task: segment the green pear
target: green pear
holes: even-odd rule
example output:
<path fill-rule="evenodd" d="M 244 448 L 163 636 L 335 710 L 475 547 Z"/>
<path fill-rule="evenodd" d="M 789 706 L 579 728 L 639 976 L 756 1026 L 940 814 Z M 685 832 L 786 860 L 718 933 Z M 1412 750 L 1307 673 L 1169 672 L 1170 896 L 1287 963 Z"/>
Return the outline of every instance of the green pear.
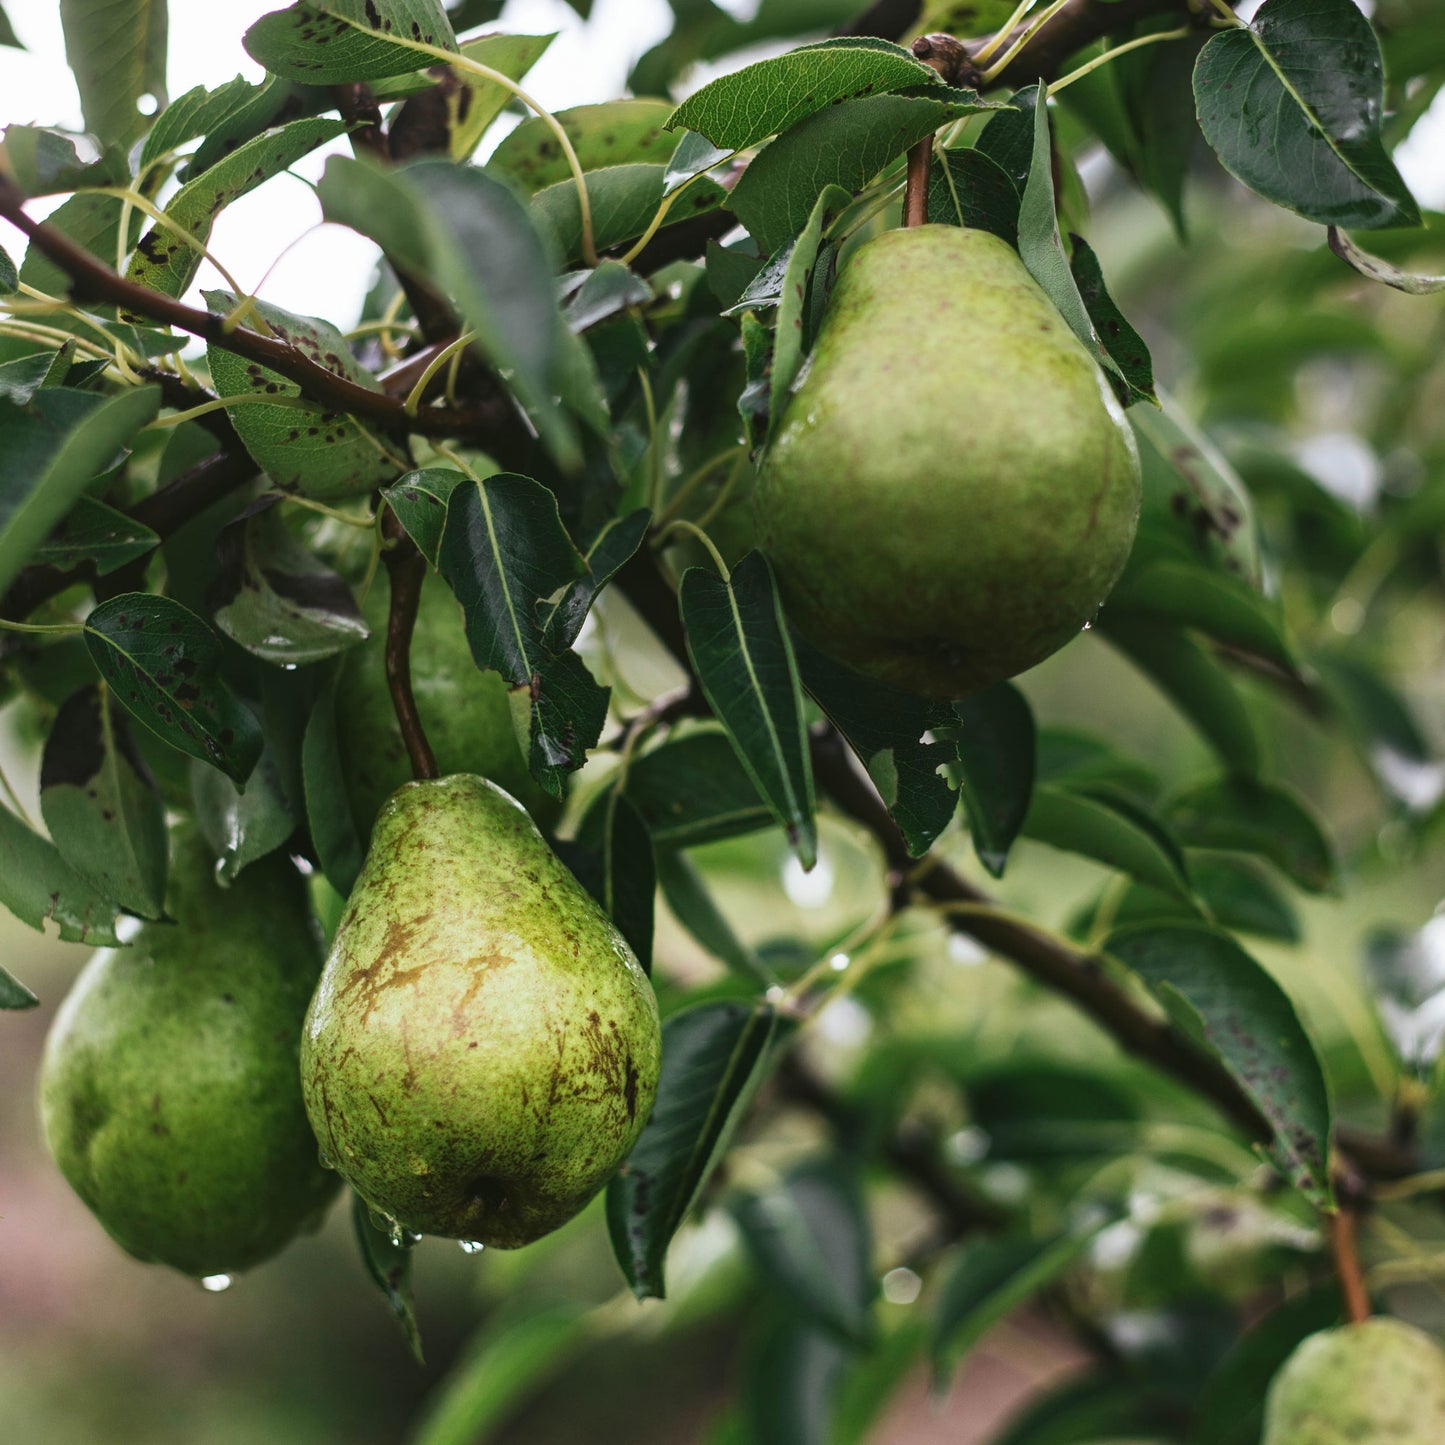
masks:
<path fill-rule="evenodd" d="M 408 1230 L 507 1247 L 522 1246 L 570 1219 L 598 1191 L 630 1150 L 647 1119 L 656 1089 L 662 1044 L 652 986 L 612 922 L 550 850 L 525 811 L 501 789 L 477 776 L 460 775 L 406 784 L 383 806 L 307 1017 L 300 1058 L 306 1107 L 326 1156 L 370 1205 Z"/>
<path fill-rule="evenodd" d="M 283 855 L 252 863 L 228 890 L 214 882 L 211 854 L 189 828 L 174 833 L 166 906 L 174 922 L 144 923 L 128 947 L 100 952 L 90 960 L 57 1013 L 47 1041 L 39 1082 L 44 1138 L 61 1172 L 115 1240 L 132 1255 L 200 1277 L 244 1270 L 276 1253 L 300 1230 L 315 1227 L 338 1183 L 322 1166 L 303 1106 L 297 1070 L 302 1021 L 321 966 L 321 945 L 309 913 L 303 879 Z"/>
<path fill-rule="evenodd" d="M 1263 1445 L 1438 1445 L 1445 1440 L 1445 1354 L 1429 1334 L 1397 1319 L 1374 1317 L 1362 1323 L 1321 1331 L 1303 1340 L 1272 1381 L 1265 1401 Z"/>
<path fill-rule="evenodd" d="M 917 693 L 953 699 L 1025 670 L 1057 650 L 1092 621 L 1126 563 L 1142 498 L 1139 463 L 1132 432 L 1103 374 L 1008 244 L 989 233 L 938 224 L 887 232 L 860 247 L 838 282 L 807 373 L 783 412 L 754 493 L 759 543 L 773 564 L 790 618 L 823 650 L 871 676 Z"/>
<path fill-rule="evenodd" d="M 440 576 L 428 571 L 423 588 L 410 650 L 412 687 L 422 722 L 442 773 L 476 773 L 494 780 L 525 804 L 548 827 L 561 809 L 533 780 L 513 729 L 507 685 L 499 673 L 478 670 L 466 639 L 461 608 Z M 364 614 L 372 633 L 367 642 L 348 653 L 339 677 L 336 704 L 337 745 L 353 816 L 364 840 L 383 802 L 413 775 L 386 681 L 384 654 L 390 591 L 385 571 L 380 569 L 366 600 Z"/>

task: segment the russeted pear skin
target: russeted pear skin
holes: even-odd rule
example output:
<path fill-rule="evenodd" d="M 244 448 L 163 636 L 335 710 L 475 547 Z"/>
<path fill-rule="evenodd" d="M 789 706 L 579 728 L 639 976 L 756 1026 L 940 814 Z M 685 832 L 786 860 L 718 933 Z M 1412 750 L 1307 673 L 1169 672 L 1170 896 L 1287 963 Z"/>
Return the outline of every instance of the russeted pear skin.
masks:
<path fill-rule="evenodd" d="M 506 683 L 497 672 L 481 672 L 470 654 L 460 606 L 438 574 L 428 571 L 423 585 L 409 652 L 413 691 L 421 720 L 442 774 L 473 773 L 490 778 L 520 800 L 547 827 L 554 821 L 559 807 L 532 779 L 514 733 Z M 346 655 L 338 677 L 335 712 L 338 754 L 355 823 L 364 842 L 383 802 L 412 775 L 385 674 L 384 655 L 390 593 L 385 569 L 379 569 L 363 606 L 371 637 Z"/>
<path fill-rule="evenodd" d="M 861 245 L 838 280 L 807 373 L 788 403 L 761 469 L 754 503 L 759 543 L 773 564 L 790 618 L 823 651 L 871 676 L 917 694 L 956 699 L 1023 671 L 1057 650 L 1093 620 L 1126 563 L 1138 520 L 1141 492 L 1138 454 L 1130 428 L 1106 378 L 1008 244 L 990 233 L 939 224 L 889 231 Z"/>
<path fill-rule="evenodd" d="M 511 1248 L 529 1243 L 572 1217 L 595 1195 L 631 1149 L 652 1107 L 660 1064 L 660 1029 L 652 986 L 614 925 L 553 853 L 518 803 L 482 777 L 459 775 L 403 785 L 383 807 L 307 1017 L 300 1064 L 307 1109 L 327 1158 L 370 1205 L 410 1231 Z"/>
<path fill-rule="evenodd" d="M 302 1021 L 321 966 L 322 943 L 310 916 L 303 879 L 283 855 L 251 863 L 228 890 L 214 882 L 210 853 L 188 828 L 174 834 L 166 904 L 174 923 L 144 923 L 128 946 L 96 954 L 82 971 L 50 1028 L 39 1079 L 43 1137 L 61 1172 L 115 1240 L 133 1256 L 200 1277 L 243 1271 L 278 1252 L 297 1232 L 316 1226 L 339 1181 L 322 1167 L 303 1105 L 297 1070 Z"/>
<path fill-rule="evenodd" d="M 1318 1332 L 1300 1343 L 1272 1381 L 1266 1399 L 1262 1445 L 1438 1445 L 1445 1440 L 1445 1353 L 1428 1333 L 1397 1319 L 1376 1316 L 1364 1322 Z"/>

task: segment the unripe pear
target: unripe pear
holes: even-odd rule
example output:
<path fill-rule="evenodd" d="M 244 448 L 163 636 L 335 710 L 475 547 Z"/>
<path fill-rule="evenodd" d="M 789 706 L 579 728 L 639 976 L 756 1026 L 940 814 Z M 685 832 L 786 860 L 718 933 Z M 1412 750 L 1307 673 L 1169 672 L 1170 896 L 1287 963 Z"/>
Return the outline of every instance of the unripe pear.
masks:
<path fill-rule="evenodd" d="M 876 678 L 924 695 L 955 698 L 1021 672 L 1055 651 L 1093 620 L 1125 564 L 1136 528 L 1141 496 L 1139 461 L 1131 430 L 1103 373 L 1008 245 L 990 233 L 940 224 L 888 231 L 860 247 L 838 281 L 808 371 L 787 405 L 762 465 L 755 500 L 760 544 L 775 568 L 789 616 L 822 650 Z"/>
<path fill-rule="evenodd" d="M 560 807 L 532 779 L 514 731 L 506 682 L 497 672 L 480 672 L 469 651 L 461 608 L 440 576 L 429 571 L 424 581 L 409 653 L 413 692 L 424 729 L 442 774 L 475 773 L 492 779 L 527 806 L 545 827 L 554 822 Z M 381 806 L 412 774 L 386 678 L 384 656 L 390 593 L 384 568 L 375 577 L 363 610 L 372 636 L 346 656 L 339 678 L 336 702 L 337 747 L 354 820 L 364 841 Z"/>
<path fill-rule="evenodd" d="M 1306 1338 L 1294 1351 L 1271 1383 L 1266 1399 L 1262 1445 L 1436 1445 L 1445 1440 L 1445 1354 L 1429 1334 L 1402 1321 L 1377 1316 L 1363 1322 L 1316 1333 Z"/>
<path fill-rule="evenodd" d="M 244 1270 L 279 1251 L 299 1230 L 315 1227 L 338 1182 L 321 1166 L 302 1102 L 297 1069 L 302 1020 L 321 965 L 321 945 L 309 913 L 303 880 L 283 855 L 256 861 L 226 890 L 214 882 L 211 857 L 198 836 L 188 829 L 174 834 L 166 905 L 174 923 L 143 923 L 129 946 L 96 954 L 81 973 L 50 1028 L 39 1080 L 44 1139 L 64 1176 L 117 1242 L 138 1259 L 160 1262 L 197 1277 Z"/>
<path fill-rule="evenodd" d="M 566 1222 L 589 1201 L 630 1151 L 651 1110 L 660 1064 L 660 1029 L 651 986 L 621 934 L 545 843 L 521 805 L 483 778 L 461 775 L 406 784 L 380 810 L 363 870 L 351 894 L 307 1018 L 301 1060 L 305 1104 L 327 1157 L 369 1204 L 408 1230 L 505 1247 L 519 1247 Z"/>

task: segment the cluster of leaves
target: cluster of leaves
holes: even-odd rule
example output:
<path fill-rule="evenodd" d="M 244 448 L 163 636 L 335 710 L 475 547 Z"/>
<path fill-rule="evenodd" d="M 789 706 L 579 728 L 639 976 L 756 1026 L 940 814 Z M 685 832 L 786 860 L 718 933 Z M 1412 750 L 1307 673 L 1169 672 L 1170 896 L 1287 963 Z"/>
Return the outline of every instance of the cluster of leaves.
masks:
<path fill-rule="evenodd" d="M 115 944 L 117 917 L 164 918 L 167 813 L 196 816 L 228 877 L 278 848 L 306 858 L 345 895 L 366 833 L 349 814 L 334 745 L 336 663 L 370 636 L 356 594 L 375 569 L 386 512 L 454 592 L 475 664 L 506 679 L 534 779 L 569 807 L 565 857 L 650 963 L 657 898 L 719 971 L 700 989 L 659 967 L 665 1062 L 656 1113 L 605 1205 L 616 1260 L 638 1297 L 664 1295 L 669 1248 L 734 1149 L 792 1103 L 824 1113 L 831 1141 L 727 1195 L 736 1235 L 764 1290 L 747 1389 L 721 1439 L 855 1440 L 919 1355 L 944 1379 L 990 1324 L 1045 1290 L 1094 1321 L 1150 1307 L 1179 1332 L 1169 1349 L 1112 1334 L 1100 1368 L 1011 1430 L 1015 1445 L 1129 1433 L 1220 1442 L 1252 1440 L 1258 1381 L 1338 1303 L 1326 1285 L 1242 1335 L 1241 1299 L 1222 1286 L 1186 1309 L 1170 1293 L 1200 1287 L 1199 1219 L 1224 1208 L 1250 1242 L 1296 1257 L 1318 1244 L 1305 1225 L 1331 1202 L 1327 1071 L 1288 994 L 1235 935 L 1288 944 L 1301 936 L 1293 897 L 1340 887 L 1336 849 L 1271 752 L 1258 679 L 1347 740 L 1372 767 L 1399 828 L 1427 840 L 1440 813 L 1430 743 L 1360 627 L 1392 562 L 1406 585 L 1438 594 L 1439 441 L 1410 443 L 1418 476 L 1365 520 L 1286 456 L 1245 320 L 1198 362 L 1224 449 L 1156 381 L 1146 345 L 1110 295 L 1086 228 L 1076 157 L 1098 141 L 1184 233 L 1184 178 L 1200 170 L 1198 138 L 1257 195 L 1327 229 L 1281 286 L 1306 295 L 1343 264 L 1416 294 L 1438 284 L 1412 267 L 1433 239 L 1389 155 L 1445 79 L 1445 58 L 1406 5 L 1370 25 L 1349 0 L 1268 0 L 1248 26 L 1174 7 L 1079 42 L 1053 106 L 1044 81 L 959 88 L 893 40 L 859 35 L 812 42 L 723 74 L 676 105 L 663 94 L 691 64 L 757 41 L 846 26 L 857 6 L 836 0 L 766 0 L 750 22 L 679 0 L 672 35 L 638 63 L 635 98 L 522 120 L 480 164 L 473 155 L 549 37 L 462 35 L 501 7 L 422 0 L 309 0 L 261 19 L 245 41 L 270 78 L 187 92 L 146 120 L 136 102 L 163 93 L 165 5 L 132 3 L 123 56 L 90 53 L 92 2 L 63 9 L 94 149 L 50 129 L 10 126 L 0 156 L 6 197 L 68 194 L 18 266 L 0 252 L 0 610 L 5 694 L 42 738 L 39 827 L 0 806 L 0 903 L 71 941 Z M 928 219 L 994 231 L 1018 253 L 1128 406 L 1145 467 L 1140 537 L 1098 631 L 1196 731 L 1211 760 L 1205 772 L 1165 779 L 1111 738 L 1046 721 L 1012 683 L 947 705 L 899 693 L 844 669 L 791 631 L 767 560 L 747 540 L 750 472 L 806 363 L 840 265 L 897 205 L 907 151 L 932 137 Z M 1040 923 L 978 900 L 915 907 L 902 878 L 883 921 L 765 947 L 722 907 L 706 862 L 731 845 L 773 870 L 780 837 L 804 872 L 820 862 L 821 750 L 840 738 L 869 776 L 899 835 L 881 839 L 896 872 L 918 858 L 921 896 L 969 838 L 981 868 L 1000 878 L 1026 838 L 1113 873 L 1051 948 L 1187 1059 L 1205 1060 L 1259 1128 L 1267 1170 L 1218 1123 L 1204 1147 L 1148 1141 L 1191 1104 L 1112 1055 L 1075 1068 L 1037 1052 L 980 1057 L 965 1021 L 910 1031 L 910 979 L 955 925 L 1026 965 Z M 356 333 L 221 289 L 184 308 L 217 212 L 340 137 L 316 190 L 324 217 L 376 242 L 383 271 Z M 578 1305 L 520 1319 L 459 1374 L 423 1438 L 475 1440 L 529 1382 L 599 1334 L 602 1312 Z M 934 1301 L 930 1322 L 880 1327 L 870 1197 L 895 1174 L 919 1186 L 946 1225 L 942 1246 L 891 1253 Z M 1385 1021 L 1408 1069 L 1428 1074 L 1439 1052 L 1432 950 L 1418 937 L 1390 936 L 1372 954 Z M 843 979 L 880 1040 L 832 1094 L 811 1075 L 815 1021 Z M 940 1088 L 954 1132 L 1026 1179 L 1025 1202 L 989 1191 L 980 1158 L 912 1138 L 920 1097 Z M 394 1311 L 413 1328 L 405 1252 L 357 1216 L 363 1250 Z M 1298 367 L 1326 343 L 1366 352 L 1358 310 L 1268 361 Z M 622 589 L 656 632 L 630 651 L 610 645 Z M 1161 1225 L 1119 1204 L 1142 1177 L 1175 1204 Z M 1088 1292 L 1076 1280 L 1110 1239 L 1131 1265 Z M 1360 613 L 1344 643 L 1317 624 L 1343 598 Z M 181 358 L 188 328 L 206 339 L 206 392 Z M 680 663 L 707 718 L 669 708 Z M 0 970 L 0 1006 L 34 1004 L 27 987 Z M 606 736 L 618 760 L 572 783 Z M 356 86 L 389 110 L 381 133 L 357 103 Z M 1380 231 L 1371 257 L 1344 230 Z"/>

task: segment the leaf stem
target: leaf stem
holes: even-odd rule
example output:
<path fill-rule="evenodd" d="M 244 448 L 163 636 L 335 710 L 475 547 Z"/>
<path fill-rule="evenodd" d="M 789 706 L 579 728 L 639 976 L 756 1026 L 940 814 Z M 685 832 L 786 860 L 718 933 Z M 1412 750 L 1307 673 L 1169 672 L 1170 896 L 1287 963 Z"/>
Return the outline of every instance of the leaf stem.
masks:
<path fill-rule="evenodd" d="M 988 39 L 979 50 L 973 54 L 973 62 L 981 68 L 986 67 L 998 50 L 1008 42 L 1009 37 L 1034 7 L 1036 0 L 1021 0 L 1015 10 L 993 36 Z"/>
<path fill-rule="evenodd" d="M 730 570 L 717 548 L 705 531 L 695 524 L 685 519 L 675 519 L 659 532 L 653 540 L 652 547 L 659 549 L 665 545 L 668 537 L 674 532 L 685 532 L 695 537 L 709 553 L 718 573 L 725 582 L 730 581 Z"/>
<path fill-rule="evenodd" d="M 78 622 L 59 624 L 34 624 L 0 618 L 0 630 L 31 634 L 78 634 L 84 630 L 83 624 Z"/>
<path fill-rule="evenodd" d="M 403 408 L 409 416 L 416 416 L 427 388 L 440 369 L 450 360 L 461 353 L 476 337 L 477 333 L 472 330 L 464 332 L 440 349 L 427 365 L 403 402 Z"/>
<path fill-rule="evenodd" d="M 1054 0 L 1034 20 L 1030 22 L 1010 45 L 1001 57 L 982 72 L 983 83 L 990 83 L 999 76 L 1019 54 L 1071 0 Z"/>
<path fill-rule="evenodd" d="M 1193 32 L 1186 26 L 1169 31 L 1153 33 L 1139 37 L 1108 50 L 1048 86 L 1047 95 L 1053 96 L 1069 85 L 1124 54 L 1142 47 L 1160 42 L 1188 38 Z"/>

